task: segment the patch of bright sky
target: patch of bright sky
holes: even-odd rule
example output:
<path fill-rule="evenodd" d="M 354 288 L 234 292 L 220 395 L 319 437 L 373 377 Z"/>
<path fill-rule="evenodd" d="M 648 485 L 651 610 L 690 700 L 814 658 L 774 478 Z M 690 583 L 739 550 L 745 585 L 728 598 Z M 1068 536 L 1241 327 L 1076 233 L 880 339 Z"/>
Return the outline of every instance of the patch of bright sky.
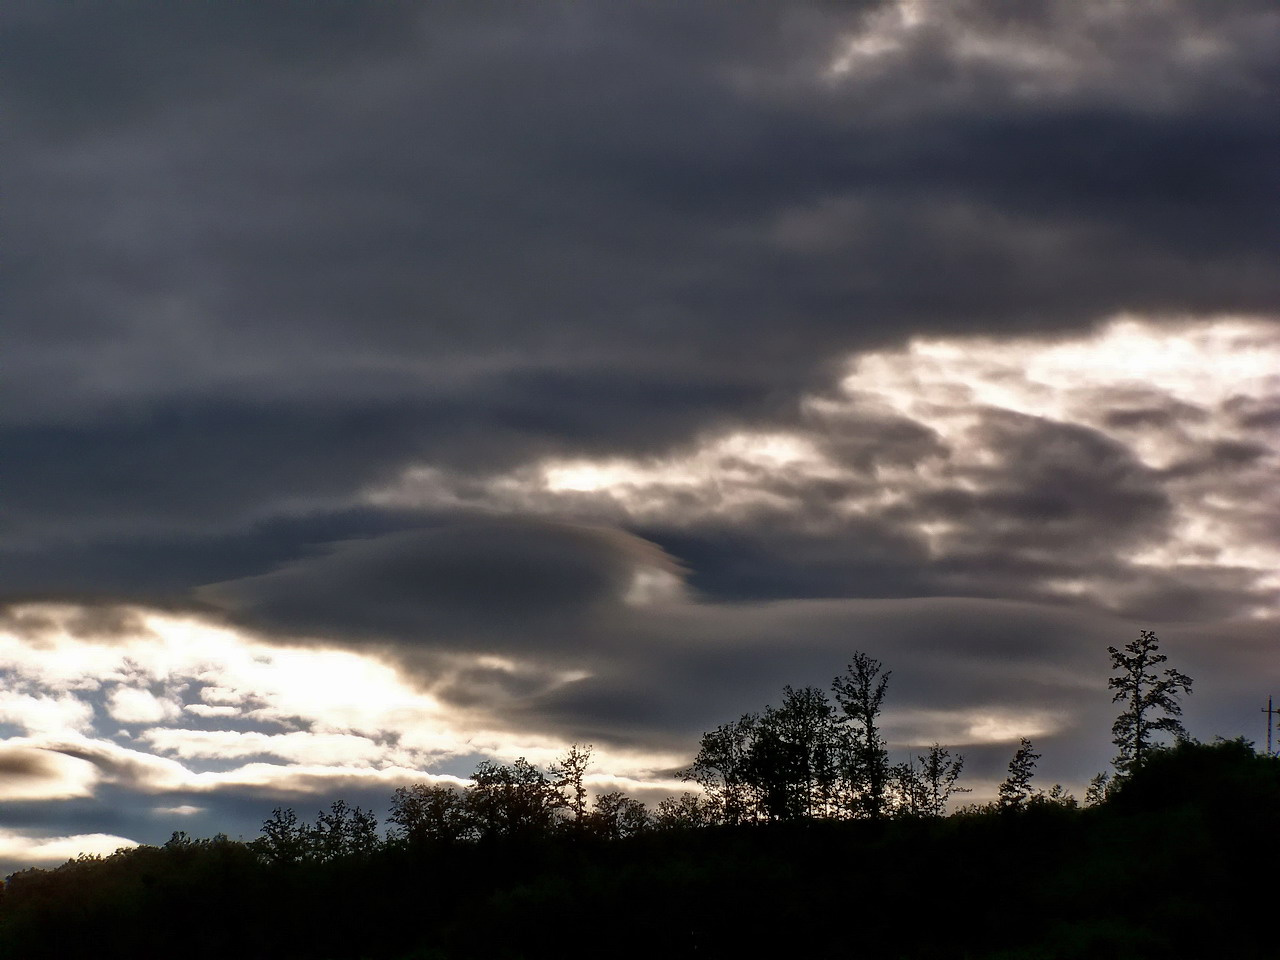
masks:
<path fill-rule="evenodd" d="M 182 713 L 182 705 L 175 699 L 158 697 L 145 688 L 121 686 L 111 691 L 106 700 L 106 710 L 113 719 L 126 724 L 149 724 L 174 719 Z"/>
<path fill-rule="evenodd" d="M 0 691 L 0 722 L 15 726 L 33 735 L 59 735 L 65 732 L 77 733 L 91 729 L 94 713 L 92 705 L 67 692 L 43 693 L 30 693 L 11 688 Z"/>
<path fill-rule="evenodd" d="M 1228 441 L 1264 448 L 1256 461 L 1222 465 L 1211 472 L 1172 473 L 1161 481 L 1175 503 L 1172 536 L 1127 557 L 1130 563 L 1163 568 L 1206 565 L 1255 571 L 1262 590 L 1279 588 L 1280 545 L 1258 535 L 1263 519 L 1280 516 L 1280 485 L 1273 483 L 1280 465 L 1280 438 L 1272 431 L 1243 427 L 1234 409 L 1243 401 L 1280 405 L 1280 331 L 1273 325 L 1237 317 L 1161 326 L 1124 316 L 1103 327 L 1091 337 L 1047 343 L 1033 340 L 959 339 L 914 340 L 905 351 L 860 356 L 842 385 L 846 395 L 929 425 L 976 464 L 982 455 L 982 445 L 974 443 L 972 429 L 984 408 L 1085 425 L 1125 445 L 1149 468 L 1163 472 L 1212 454 L 1215 445 Z M 1132 410 L 1169 414 L 1165 420 L 1117 422 L 1112 415 Z M 1255 614 L 1275 613 L 1260 605 Z"/>
<path fill-rule="evenodd" d="M 162 806 L 153 808 L 153 812 L 160 816 L 193 816 L 205 812 L 206 808 L 189 804 L 183 804 L 175 806 Z"/>
<path fill-rule="evenodd" d="M 827 76 L 834 79 L 857 72 L 874 64 L 878 59 L 902 49 L 906 37 L 924 21 L 927 8 L 920 0 L 901 0 L 896 4 L 887 6 L 876 11 L 865 19 L 862 30 L 843 39 L 840 50 L 827 67 Z"/>
<path fill-rule="evenodd" d="M 1069 719 L 1062 715 L 1043 711 L 1013 710 L 987 707 L 968 710 L 899 710 L 887 713 L 881 725 L 886 736 L 894 748 L 918 748 L 941 742 L 957 747 L 1017 742 L 1020 737 L 1035 738 L 1050 736 L 1063 731 Z"/>
<path fill-rule="evenodd" d="M 982 408 L 1007 410 L 1026 415 L 1084 424 L 1123 439 L 1149 466 L 1161 470 L 1206 442 L 1218 441 L 1241 433 L 1226 405 L 1232 399 L 1280 400 L 1280 331 L 1264 323 L 1227 319 L 1174 326 L 1156 325 L 1125 317 L 1104 326 L 1091 337 L 1053 342 L 975 338 L 913 340 L 904 351 L 873 353 L 856 358 L 842 386 L 847 396 L 884 405 L 896 413 L 927 423 L 949 437 L 960 439 Z M 1157 429 L 1148 423 L 1120 429 L 1109 422 L 1109 414 L 1126 407 L 1160 408 L 1172 402 L 1204 413 L 1203 419 L 1181 416 L 1171 429 Z"/>
<path fill-rule="evenodd" d="M 1037 13 L 1054 20 L 1050 30 L 1021 30 L 1016 17 L 985 21 L 967 17 L 964 6 L 931 0 L 902 0 L 879 6 L 861 19 L 856 30 L 841 37 L 822 72 L 822 79 L 833 85 L 854 84 L 886 73 L 898 59 L 912 56 L 918 48 L 934 59 L 944 50 L 955 66 L 947 83 L 933 83 L 931 93 L 940 97 L 997 73 L 1005 78 L 1005 88 L 1017 99 L 1039 101 L 1086 92 L 1125 97 L 1146 110 L 1158 109 L 1184 95 L 1194 95 L 1203 69 L 1230 56 L 1231 48 L 1226 41 L 1201 35 L 1192 30 L 1161 30 L 1160 16 L 1179 17 L 1178 5 L 1115 2 L 1111 0 L 1077 0 L 1072 4 L 1040 5 Z M 1133 56 L 1132 37 L 1136 30 L 1148 34 L 1160 30 L 1161 44 L 1143 57 Z M 1158 69 L 1149 61 L 1161 57 L 1163 69 Z M 1131 26 L 1129 20 L 1146 21 Z"/>
<path fill-rule="evenodd" d="M 542 465 L 542 483 L 549 493 L 588 493 L 628 491 L 638 502 L 645 502 L 645 490 L 687 488 L 717 501 L 723 509 L 747 508 L 776 501 L 776 497 L 763 487 L 762 480 L 792 477 L 809 481 L 835 472 L 823 455 L 806 437 L 781 433 L 741 432 L 713 438 L 681 456 L 637 462 L 617 459 L 598 464 L 587 460 L 555 461 Z M 660 501 L 649 501 L 660 508 Z"/>
<path fill-rule="evenodd" d="M 0 696 L 0 719 L 21 732 L 0 743 L 17 769 L 30 770 L 30 776 L 9 777 L 7 799 L 89 796 L 99 783 L 111 783 L 144 793 L 220 791 L 253 785 L 282 793 L 333 792 L 342 781 L 397 785 L 418 780 L 460 781 L 456 771 L 440 771 L 451 758 L 481 755 L 508 762 L 522 755 L 545 766 L 565 752 L 568 742 L 507 729 L 478 713 L 449 708 L 374 655 L 302 646 L 273 646 L 219 625 L 165 613 L 136 611 L 137 632 L 110 639 L 75 635 L 75 608 L 43 607 L 25 622 L 42 624 L 40 632 L 0 631 L 0 666 L 7 678 Z M 668 755 L 598 751 L 600 768 L 645 782 L 684 759 Z M 524 669 L 522 663 L 491 657 L 461 658 L 456 668 Z M 237 729 L 206 729 L 225 718 L 238 721 Z M 558 684 L 583 678 L 581 670 L 556 676 Z M 135 730 L 116 731 L 119 721 Z"/>

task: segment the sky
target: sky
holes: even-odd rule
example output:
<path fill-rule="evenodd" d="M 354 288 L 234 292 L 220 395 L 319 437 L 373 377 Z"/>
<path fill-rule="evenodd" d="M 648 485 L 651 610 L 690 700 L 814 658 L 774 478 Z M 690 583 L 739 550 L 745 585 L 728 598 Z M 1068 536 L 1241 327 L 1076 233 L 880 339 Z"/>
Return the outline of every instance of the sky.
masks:
<path fill-rule="evenodd" d="M 252 838 L 275 805 L 309 816 L 339 797 L 384 812 L 396 785 L 463 781 L 480 760 L 550 762 L 574 742 L 594 745 L 592 784 L 652 801 L 675 789 L 702 732 L 779 699 L 784 685 L 827 685 L 860 649 L 892 670 L 883 723 L 895 761 L 938 741 L 963 754 L 973 798 L 990 796 L 1021 736 L 1041 752 L 1038 780 L 1079 789 L 1112 758 L 1108 651 L 1154 629 L 1171 664 L 1196 679 L 1184 716 L 1192 735 L 1264 738 L 1266 697 L 1280 688 L 1280 7 L 1267 2 L 912 0 L 834 4 L 610 3 L 6 3 L 0 57 L 8 180 L 0 428 L 0 870 L 191 834 Z"/>

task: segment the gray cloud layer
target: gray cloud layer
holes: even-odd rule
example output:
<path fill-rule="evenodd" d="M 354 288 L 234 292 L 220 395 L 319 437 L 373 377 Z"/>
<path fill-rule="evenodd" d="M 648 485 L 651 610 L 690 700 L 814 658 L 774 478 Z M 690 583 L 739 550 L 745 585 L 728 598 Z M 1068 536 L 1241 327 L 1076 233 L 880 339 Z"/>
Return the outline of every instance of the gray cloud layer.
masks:
<path fill-rule="evenodd" d="M 1258 569 L 1280 538 L 1280 509 L 1264 478 L 1274 465 L 1280 390 L 1207 399 L 1105 382 L 1088 419 L 954 400 L 974 421 L 960 440 L 925 413 L 888 409 L 837 388 L 851 356 L 898 350 L 913 337 L 949 338 L 977 354 L 1011 338 L 1082 337 L 1121 312 L 1180 338 L 1215 316 L 1245 315 L 1274 330 L 1280 294 L 1275 158 L 1280 150 L 1280 14 L 1272 3 L 967 3 L 376 5 L 9 4 L 0 36 L 0 77 L 10 148 L 0 445 L 6 453 L 0 537 L 0 600 L 129 601 L 209 611 L 290 642 L 316 639 L 393 653 L 445 701 L 572 737 L 687 747 L 691 732 L 767 699 L 782 682 L 822 682 L 855 646 L 902 666 L 903 708 L 994 702 L 1066 710 L 1105 644 L 1125 639 L 1135 617 L 1202 640 L 1221 630 L 1220 656 L 1244 665 L 1254 617 L 1277 601 Z M 711 510 L 695 489 L 663 488 L 660 509 L 541 493 L 524 482 L 550 460 L 654 462 L 753 429 L 798 435 L 818 446 L 830 476 L 737 464 L 765 508 Z M 1243 546 L 1220 557 L 1184 529 L 1189 503 Z M 445 498 L 377 497 L 423 467 L 437 472 Z M 454 662 L 470 653 L 517 657 L 517 671 Z M 890 488 L 894 504 L 853 514 L 840 505 Z M 34 753 L 0 757 L 16 778 L 40 774 Z M 1159 466 L 1141 453 L 1148 441 L 1178 452 Z M 547 673 L 579 666 L 591 677 L 559 684 Z M 1053 734 L 1085 756 L 1072 721 Z M 824 420 L 814 398 L 843 405 Z"/>

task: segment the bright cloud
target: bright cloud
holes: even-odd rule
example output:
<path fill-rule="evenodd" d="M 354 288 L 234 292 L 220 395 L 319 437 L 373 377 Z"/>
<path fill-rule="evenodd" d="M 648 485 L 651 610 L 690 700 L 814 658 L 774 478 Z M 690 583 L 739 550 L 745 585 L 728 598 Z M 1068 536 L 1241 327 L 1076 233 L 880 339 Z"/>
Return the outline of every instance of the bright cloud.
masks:
<path fill-rule="evenodd" d="M 27 735 L 0 742 L 0 769 L 8 769 L 4 799 L 91 796 L 98 783 L 111 783 L 149 794 L 221 791 L 249 786 L 291 794 L 335 791 L 344 783 L 371 786 L 440 778 L 432 768 L 452 758 L 486 756 L 507 762 L 521 755 L 545 765 L 564 753 L 566 741 L 505 728 L 474 712 L 447 705 L 408 681 L 391 665 L 368 654 L 300 646 L 276 646 L 194 618 L 135 610 L 139 633 L 106 640 L 76 636 L 66 628 L 68 611 L 59 607 L 26 622 L 43 624 L 41 633 L 0 635 L 0 648 L 7 670 L 27 692 L 0 692 L 0 719 L 18 725 Z M 681 759 L 667 754 L 618 751 L 597 756 L 615 774 L 643 779 Z M 526 666 L 509 657 L 453 657 L 454 666 L 443 666 L 439 681 L 447 683 L 452 671 L 475 667 L 519 675 Z M 146 727 L 132 736 L 124 731 L 112 740 L 98 732 L 106 719 Z M 238 729 L 192 727 L 190 717 L 210 723 L 237 721 Z M 109 688 L 96 715 L 92 697 L 101 696 L 101 682 L 130 683 Z M 52 692 L 41 689 L 44 665 L 50 665 Z M 568 670 L 559 682 L 571 682 L 586 674 Z"/>
<path fill-rule="evenodd" d="M 1060 733 L 1067 725 L 1069 718 L 1063 714 L 1044 711 L 1020 711 L 988 706 L 968 710 L 920 710 L 887 712 L 882 726 L 888 739 L 894 747 L 922 748 L 936 742 L 945 743 L 954 747 L 1013 743 L 1024 737 L 1035 739 Z"/>
<path fill-rule="evenodd" d="M 123 837 L 100 833 L 53 837 L 41 837 L 10 830 L 0 830 L 0 862 L 49 863 L 61 862 L 81 855 L 106 856 L 119 849 L 138 846 L 137 842 Z"/>
<path fill-rule="evenodd" d="M 806 398 L 796 426 L 709 436 L 663 457 L 555 460 L 478 482 L 457 483 L 436 468 L 409 468 L 396 483 L 367 492 L 369 501 L 385 506 L 476 508 L 679 527 L 762 518 L 819 534 L 856 519 L 890 522 L 919 541 L 937 565 L 965 563 L 985 538 L 1008 556 L 1041 565 L 1080 553 L 1076 569 L 1043 572 L 1036 587 L 1042 594 L 1089 600 L 1122 611 L 1156 590 L 1150 577 L 1195 577 L 1206 589 L 1244 591 L 1253 597 L 1246 612 L 1259 617 L 1275 613 L 1280 585 L 1280 544 L 1266 532 L 1280 522 L 1280 439 L 1274 425 L 1280 405 L 1280 330 L 1263 321 L 1228 316 L 1159 324 L 1124 315 L 1083 336 L 1059 339 L 970 337 L 915 339 L 902 348 L 855 355 L 835 390 Z M 1118 522 L 1105 520 L 1108 502 Z"/>
<path fill-rule="evenodd" d="M 1160 35 L 1160 44 L 1142 47 L 1144 56 L 1134 56 L 1133 33 L 1151 32 L 1151 6 L 1090 0 L 1046 7 L 1038 11 L 1048 22 L 1043 30 L 1028 29 L 1017 17 L 974 17 L 971 6 L 919 0 L 901 0 L 879 6 L 861 21 L 859 29 L 843 37 L 826 65 L 824 77 L 831 84 L 848 85 L 901 77 L 901 70 L 914 54 L 945 50 L 954 68 L 945 82 L 937 81 L 934 95 L 962 96 L 994 76 L 1002 76 L 1004 91 L 1016 100 L 1039 104 L 1088 92 L 1149 109 L 1171 104 L 1200 78 L 1200 71 L 1229 65 L 1233 46 L 1222 39 L 1189 32 L 1182 36 Z"/>
<path fill-rule="evenodd" d="M 160 806 L 153 808 L 153 812 L 160 816 L 192 816 L 206 812 L 206 808 L 189 804 L 183 804 L 174 806 Z"/>
<path fill-rule="evenodd" d="M 118 687 L 109 694 L 106 703 L 106 709 L 109 715 L 122 723 L 133 724 L 143 724 L 154 723 L 173 718 L 180 714 L 183 707 L 171 700 L 159 698 L 147 689 L 132 687 Z"/>
<path fill-rule="evenodd" d="M 347 734 L 315 734 L 299 731 L 282 734 L 267 734 L 255 731 L 201 730 L 156 727 L 143 733 L 139 739 L 150 745 L 160 753 L 184 759 L 241 759 L 249 757 L 269 756 L 296 763 L 341 764 L 377 761 L 384 756 L 383 748 L 368 738 Z"/>
<path fill-rule="evenodd" d="M 905 350 L 859 357 L 842 385 L 845 400 L 816 402 L 816 410 L 835 421 L 860 407 L 876 407 L 927 426 L 945 439 L 952 454 L 945 460 L 916 465 L 911 474 L 893 477 L 904 486 L 982 485 L 984 470 L 999 458 L 982 426 L 997 412 L 1087 427 L 1125 449 L 1158 480 L 1172 507 L 1167 536 L 1129 550 L 1122 557 L 1137 568 L 1214 568 L 1247 573 L 1259 595 L 1254 615 L 1274 615 L 1280 582 L 1280 545 L 1265 533 L 1280 515 L 1280 489 L 1273 481 L 1280 464 L 1280 436 L 1264 414 L 1280 408 L 1280 333 L 1273 324 L 1232 318 L 1159 327 L 1126 316 L 1100 328 L 1092 337 L 1057 341 L 976 339 L 914 340 Z M 1077 595 L 1089 589 L 1086 581 L 1063 582 L 1063 593 Z M 967 531 L 955 528 L 937 531 L 957 539 Z M 935 535 L 935 549 L 950 546 Z"/>
<path fill-rule="evenodd" d="M 94 711 L 90 704 L 69 693 L 28 693 L 11 689 L 0 691 L 0 722 L 11 724 L 31 735 L 57 735 L 82 732 L 90 729 Z M 30 687 L 29 680 L 21 686 Z"/>

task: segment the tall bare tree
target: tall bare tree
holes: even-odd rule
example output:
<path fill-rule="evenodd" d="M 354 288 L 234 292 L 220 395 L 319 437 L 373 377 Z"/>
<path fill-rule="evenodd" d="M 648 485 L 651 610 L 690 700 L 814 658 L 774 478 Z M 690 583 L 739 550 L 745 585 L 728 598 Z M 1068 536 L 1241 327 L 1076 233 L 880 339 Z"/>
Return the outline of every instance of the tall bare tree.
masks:
<path fill-rule="evenodd" d="M 592 754 L 592 745 L 580 745 L 575 743 L 571 745 L 567 753 L 550 767 L 548 772 L 563 795 L 572 828 L 580 832 L 585 826 L 588 813 L 587 794 L 585 783 L 585 774 L 590 765 Z"/>
<path fill-rule="evenodd" d="M 887 747 L 879 729 L 878 720 L 891 672 L 885 672 L 880 661 L 860 651 L 855 653 L 844 674 L 833 679 L 833 688 L 836 701 L 842 712 L 841 721 L 846 727 L 848 748 L 845 763 L 849 795 L 848 801 L 854 812 L 873 819 L 880 818 L 885 813 L 885 791 L 891 775 Z"/>
<path fill-rule="evenodd" d="M 1113 740 L 1119 751 L 1113 763 L 1119 775 L 1127 775 L 1139 767 L 1154 744 L 1154 736 L 1164 731 L 1181 740 L 1187 737 L 1180 719 L 1182 711 L 1178 696 L 1191 693 L 1192 678 L 1170 667 L 1158 675 L 1155 668 L 1168 660 L 1165 655 L 1157 653 L 1159 640 L 1153 631 L 1142 630 L 1139 638 L 1126 645 L 1123 651 L 1109 647 L 1113 668 L 1120 672 L 1109 679 L 1109 688 L 1115 691 L 1112 702 L 1123 701 L 1125 708 L 1112 725 Z"/>

